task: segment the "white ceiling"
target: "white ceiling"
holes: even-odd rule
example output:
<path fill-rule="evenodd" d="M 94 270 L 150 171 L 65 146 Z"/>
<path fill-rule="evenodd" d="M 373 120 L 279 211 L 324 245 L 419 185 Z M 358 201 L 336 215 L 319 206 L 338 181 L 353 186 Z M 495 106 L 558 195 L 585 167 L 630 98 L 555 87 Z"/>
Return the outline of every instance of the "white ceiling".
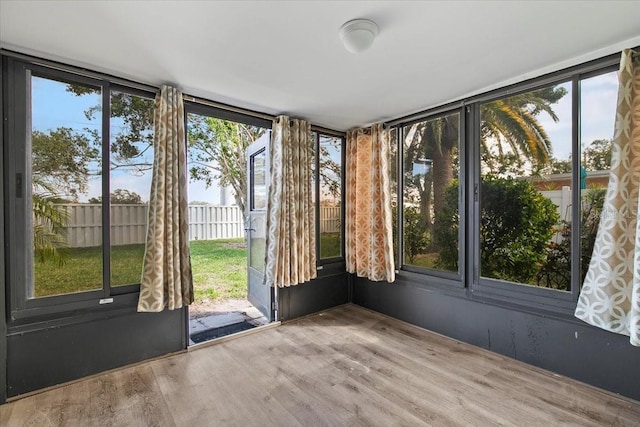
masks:
<path fill-rule="evenodd" d="M 271 114 L 285 114 L 305 118 L 318 125 L 339 130 L 395 118 L 484 91 L 640 45 L 640 1 L 466 1 L 348 1 L 245 1 L 223 2 L 187 1 L 0 1 L 0 46 L 154 85 L 170 83 L 181 87 L 185 93 Z M 381 32 L 370 50 L 359 55 L 349 54 L 340 43 L 337 30 L 347 19 L 368 18 L 377 22 Z"/>

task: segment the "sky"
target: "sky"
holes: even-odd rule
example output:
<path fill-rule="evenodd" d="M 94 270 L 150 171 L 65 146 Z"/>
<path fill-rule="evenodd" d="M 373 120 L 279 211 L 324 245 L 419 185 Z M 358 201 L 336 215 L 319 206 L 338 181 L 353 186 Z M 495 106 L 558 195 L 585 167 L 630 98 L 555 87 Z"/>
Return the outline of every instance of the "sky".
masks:
<path fill-rule="evenodd" d="M 96 94 L 77 96 L 66 91 L 66 84 L 34 76 L 32 80 L 32 129 L 46 132 L 62 126 L 71 127 L 81 132 L 84 128 L 97 129 L 101 127 L 99 115 L 95 115 L 90 121 L 84 112 L 100 103 L 100 95 Z M 581 134 L 582 148 L 587 147 L 594 139 L 611 139 L 613 135 L 618 82 L 616 71 L 581 80 Z M 545 112 L 538 117 L 540 122 L 546 130 L 553 144 L 553 156 L 561 160 L 568 160 L 571 150 L 571 84 L 567 83 L 563 85 L 569 93 L 552 107 L 560 120 L 554 122 Z M 148 201 L 150 188 L 151 171 L 142 174 L 127 170 L 116 170 L 111 173 L 111 191 L 118 189 L 125 189 L 139 194 L 143 201 Z M 203 182 L 189 182 L 189 200 L 218 204 L 220 200 L 220 191 L 217 185 L 207 188 Z M 86 202 L 89 198 L 101 196 L 101 178 L 92 176 L 89 181 L 87 193 L 80 195 L 79 202 Z M 112 119 L 111 135 L 123 131 L 123 122 Z M 229 191 L 227 197 L 228 204 L 235 203 Z M 147 160 L 151 163 L 151 149 Z M 97 164 L 92 164 L 91 169 L 97 169 Z"/>
<path fill-rule="evenodd" d="M 66 84 L 35 76 L 32 80 L 32 124 L 33 130 L 38 130 L 46 133 L 59 127 L 69 127 L 81 132 L 86 128 L 101 131 L 101 120 L 100 115 L 96 114 L 89 120 L 85 115 L 85 111 L 101 103 L 101 95 L 95 94 L 77 96 L 66 91 Z M 111 172 L 110 184 L 111 192 L 117 189 L 125 189 L 139 194 L 144 202 L 148 201 L 150 190 L 151 174 L 150 170 L 142 174 L 131 169 L 127 170 L 118 169 Z M 220 200 L 220 190 L 217 185 L 207 188 L 203 181 L 189 182 L 189 200 L 218 204 Z M 96 176 L 90 176 L 87 193 L 79 195 L 79 201 L 84 202 L 93 197 L 99 197 L 101 193 L 101 178 Z M 111 137 L 126 130 L 122 121 L 112 118 L 111 123 Z M 152 163 L 152 150 L 148 150 L 145 156 L 145 161 Z M 235 204 L 232 195 L 227 191 L 227 204 Z M 98 163 L 93 163 L 88 166 L 93 171 L 98 169 Z"/>
<path fill-rule="evenodd" d="M 588 147 L 593 140 L 600 139 L 611 139 L 613 135 L 618 84 L 617 71 L 581 80 L 581 100 L 580 104 L 581 116 L 581 138 L 582 148 Z M 544 113 L 540 114 L 539 121 L 547 132 L 553 144 L 553 156 L 560 160 L 568 160 L 571 152 L 571 83 L 561 85 L 569 91 L 559 102 L 551 106 L 558 117 L 558 122 L 554 122 L 548 114 Z"/>

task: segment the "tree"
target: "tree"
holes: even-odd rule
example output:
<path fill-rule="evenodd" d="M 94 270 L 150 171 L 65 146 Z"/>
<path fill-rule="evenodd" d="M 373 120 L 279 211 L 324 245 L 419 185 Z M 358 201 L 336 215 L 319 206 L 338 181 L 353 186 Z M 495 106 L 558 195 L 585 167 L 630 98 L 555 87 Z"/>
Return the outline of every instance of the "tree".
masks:
<path fill-rule="evenodd" d="M 211 186 L 216 178 L 221 186 L 232 186 L 236 203 L 244 214 L 247 203 L 247 174 L 246 167 L 247 163 L 246 152 L 247 147 L 264 134 L 266 129 L 259 127 L 200 115 L 190 114 L 188 118 L 189 124 L 187 128 L 190 167 L 189 171 L 191 179 L 204 181 L 207 186 Z"/>
<path fill-rule="evenodd" d="M 612 141 L 607 139 L 596 139 L 583 152 L 583 165 L 588 171 L 608 170 L 611 166 L 611 161 Z"/>
<path fill-rule="evenodd" d="M 552 155 L 552 143 L 537 118 L 542 112 L 546 113 L 555 121 L 559 120 L 552 107 L 568 92 L 562 87 L 552 86 L 484 104 L 481 105 L 481 121 L 480 126 L 482 163 L 485 168 L 494 173 L 522 170 L 523 162 L 529 162 L 535 165 L 548 163 Z M 420 203 L 420 212 L 426 220 L 425 224 L 428 228 L 432 222 L 432 212 L 436 217 L 444 205 L 445 191 L 453 181 L 460 133 L 458 115 L 453 114 L 415 124 L 409 131 L 406 138 L 405 174 L 409 174 L 412 162 L 422 158 L 432 160 L 432 181 L 417 182 L 415 179 L 405 180 L 405 187 L 416 192 Z M 433 199 L 433 206 L 429 205 Z"/>
<path fill-rule="evenodd" d="M 553 235 L 553 227 L 558 221 L 559 217 L 556 207 L 551 200 L 541 195 L 529 181 L 509 179 L 488 175 L 481 183 L 482 200 L 480 218 L 480 258 L 481 275 L 488 277 L 522 283 L 534 283 L 540 267 L 546 260 L 548 243 Z M 446 207 L 439 213 L 438 226 L 434 236 L 441 248 L 436 265 L 457 272 L 458 265 L 458 183 L 454 182 L 447 190 Z"/>
<path fill-rule="evenodd" d="M 51 260 L 60 265 L 64 265 L 64 257 L 59 249 L 67 245 L 65 232 L 69 219 L 68 211 L 56 206 L 57 196 L 51 193 L 51 188 L 45 183 L 40 182 L 36 176 L 33 182 L 34 190 L 32 194 L 33 230 L 33 246 L 35 259 L 42 263 Z"/>
<path fill-rule="evenodd" d="M 32 146 L 32 167 L 33 181 L 38 183 L 39 188 L 44 188 L 59 197 L 69 197 L 75 201 L 80 193 L 85 193 L 89 175 L 91 174 L 90 165 L 93 161 L 99 164 L 100 149 L 96 148 L 87 135 L 66 127 L 60 127 L 47 133 L 36 130 L 32 132 L 31 142 Z"/>
<path fill-rule="evenodd" d="M 110 146 L 110 170 L 121 168 L 130 168 L 134 173 L 149 170 L 152 166 L 152 162 L 145 155 L 153 145 L 153 126 L 155 102 L 151 99 L 116 91 L 110 91 L 110 118 L 122 120 L 119 124 L 119 131 L 113 133 Z M 100 89 L 82 85 L 68 84 L 67 91 L 79 96 L 94 93 L 100 93 Z M 85 111 L 85 115 L 89 121 L 98 117 L 102 109 L 102 105 L 96 105 Z M 101 139 L 98 134 L 94 134 L 97 144 L 101 144 Z"/>
<path fill-rule="evenodd" d="M 567 291 L 571 290 L 571 246 L 572 221 L 561 220 L 557 231 L 560 235 L 560 239 L 549 243 L 545 262 L 543 263 L 537 276 L 538 285 Z M 591 189 L 586 191 L 581 208 L 580 237 L 580 284 L 585 279 L 592 255 L 598 228 L 604 204 L 604 200 L 606 193 L 606 189 Z"/>
<path fill-rule="evenodd" d="M 552 155 L 552 143 L 545 130 L 538 120 L 539 113 L 546 113 L 555 123 L 559 120 L 552 107 L 557 102 L 568 93 L 563 87 L 553 86 L 502 99 L 481 105 L 481 122 L 480 129 L 482 150 L 490 154 L 494 148 L 497 152 L 497 159 L 501 160 L 506 152 L 514 153 L 519 157 L 532 163 L 534 167 L 547 164 Z M 492 161 L 489 157 L 486 165 L 491 171 L 494 166 Z"/>
<path fill-rule="evenodd" d="M 328 196 L 340 203 L 341 187 L 341 165 L 338 161 L 334 160 L 336 156 L 341 159 L 342 140 L 340 138 L 326 137 L 320 137 L 319 150 L 319 170 L 318 170 L 321 194 Z"/>
<path fill-rule="evenodd" d="M 140 195 L 132 191 L 124 189 L 117 189 L 110 193 L 110 204 L 143 204 L 142 199 Z M 89 198 L 88 202 L 96 204 L 102 203 L 102 196 L 97 197 Z"/>
<path fill-rule="evenodd" d="M 90 167 L 92 163 L 99 165 L 99 150 L 94 145 L 87 130 L 81 132 L 65 127 L 61 127 L 45 132 L 34 130 L 31 135 L 32 208 L 33 216 L 33 247 L 35 259 L 42 263 L 51 260 L 60 265 L 64 264 L 64 256 L 58 249 L 67 246 L 65 231 L 69 219 L 67 211 L 55 204 L 65 200 L 77 201 L 78 194 L 85 192 L 91 171 Z"/>

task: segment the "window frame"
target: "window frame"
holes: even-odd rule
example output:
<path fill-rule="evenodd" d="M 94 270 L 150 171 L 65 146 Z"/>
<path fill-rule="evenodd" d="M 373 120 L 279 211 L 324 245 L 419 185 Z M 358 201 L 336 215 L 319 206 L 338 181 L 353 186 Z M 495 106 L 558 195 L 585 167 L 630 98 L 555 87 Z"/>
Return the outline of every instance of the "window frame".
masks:
<path fill-rule="evenodd" d="M 480 277 L 479 215 L 480 163 L 480 105 L 485 103 L 560 83 L 571 83 L 571 106 L 572 188 L 579 188 L 579 173 L 581 146 L 580 123 L 581 118 L 580 85 L 582 80 L 619 70 L 620 54 L 613 54 L 608 56 L 466 98 L 389 122 L 398 132 L 397 186 L 398 202 L 397 241 L 398 253 L 396 254 L 397 276 L 417 286 L 445 290 L 465 289 L 468 298 L 488 303 L 517 307 L 521 309 L 543 312 L 564 317 L 573 313 L 580 291 L 579 275 L 580 263 L 580 227 L 572 227 L 571 246 L 571 292 L 514 283 L 495 279 Z M 459 278 L 454 279 L 432 269 L 403 265 L 403 229 L 402 206 L 404 199 L 403 165 L 404 160 L 402 128 L 410 124 L 440 117 L 461 110 L 460 180 L 462 191 L 460 203 L 460 251 L 461 261 Z M 580 192 L 572 191 L 572 223 L 580 217 Z"/>
<path fill-rule="evenodd" d="M 467 269 L 464 261 L 466 252 L 467 218 L 466 198 L 467 188 L 464 184 L 467 173 L 467 135 L 466 128 L 467 120 L 465 107 L 461 105 L 455 105 L 448 108 L 439 109 L 431 114 L 420 115 L 420 117 L 394 124 L 397 134 L 397 153 L 396 157 L 397 182 L 396 231 L 397 239 L 396 243 L 397 253 L 395 257 L 396 271 L 399 276 L 413 277 L 428 276 L 433 284 L 450 287 L 465 288 L 465 278 Z M 413 124 L 437 119 L 458 114 L 459 121 L 459 130 L 458 134 L 459 140 L 459 172 L 457 178 L 459 182 L 458 207 L 460 220 L 458 234 L 458 271 L 456 272 L 405 264 L 404 259 L 404 188 L 405 184 L 404 167 L 406 162 L 404 148 L 405 128 Z"/>
<path fill-rule="evenodd" d="M 480 276 L 480 229 L 480 201 L 476 199 L 471 207 L 473 214 L 472 252 L 473 276 L 470 286 L 476 297 L 513 303 L 526 306 L 536 306 L 552 312 L 572 312 L 580 293 L 581 213 L 580 191 L 572 191 L 571 224 L 580 224 L 580 227 L 571 227 L 571 275 L 570 290 L 566 291 L 534 286 Z M 480 161 L 480 108 L 483 104 L 497 100 L 551 86 L 566 83 L 571 83 L 571 129 L 572 165 L 571 188 L 580 189 L 581 136 L 580 132 L 581 112 L 581 81 L 618 70 L 619 56 L 614 64 L 611 57 L 590 63 L 588 67 L 580 66 L 526 83 L 515 87 L 494 91 L 492 96 L 487 96 L 473 103 L 474 117 L 474 128 L 479 130 L 474 132 L 471 147 L 473 151 L 473 187 L 479 189 L 481 180 Z"/>
<path fill-rule="evenodd" d="M 154 100 L 155 93 L 110 82 L 106 79 L 75 73 L 70 69 L 55 68 L 29 61 L 3 56 L 3 68 L 6 73 L 8 106 L 6 113 L 8 125 L 5 130 L 6 139 L 17 143 L 4 145 L 5 163 L 5 181 L 9 190 L 5 195 L 6 240 L 9 251 L 7 256 L 8 298 L 11 320 L 15 324 L 27 323 L 41 317 L 49 317 L 61 313 L 89 309 L 93 311 L 112 309 L 135 305 L 139 291 L 140 283 L 115 286 L 111 286 L 110 203 L 110 129 L 111 125 L 110 108 L 112 92 L 119 92 Z M 31 110 L 29 105 L 31 93 L 31 80 L 33 76 L 66 83 L 76 83 L 101 89 L 101 180 L 102 208 L 101 231 L 102 265 L 102 286 L 94 290 L 33 298 L 29 298 L 29 289 L 32 284 L 32 274 L 29 270 L 33 260 L 28 261 L 29 245 L 32 236 L 27 236 L 29 229 L 25 214 L 28 204 L 25 197 L 31 181 L 26 150 L 27 132 L 30 126 Z M 16 194 L 18 172 L 22 174 L 21 197 Z"/>
<path fill-rule="evenodd" d="M 316 257 L 316 261 L 317 267 L 321 270 L 325 265 L 339 263 L 345 261 L 345 182 L 346 149 L 345 144 L 346 140 L 344 136 L 339 136 L 312 129 L 312 133 L 314 140 L 314 151 L 315 155 L 314 162 L 314 178 L 315 196 L 314 205 L 315 209 Z M 340 148 L 341 166 L 340 181 L 341 191 L 340 198 L 341 202 L 340 207 L 340 248 L 341 252 L 340 256 L 321 258 L 320 234 L 320 143 L 321 135 L 330 138 L 335 138 L 340 140 Z"/>

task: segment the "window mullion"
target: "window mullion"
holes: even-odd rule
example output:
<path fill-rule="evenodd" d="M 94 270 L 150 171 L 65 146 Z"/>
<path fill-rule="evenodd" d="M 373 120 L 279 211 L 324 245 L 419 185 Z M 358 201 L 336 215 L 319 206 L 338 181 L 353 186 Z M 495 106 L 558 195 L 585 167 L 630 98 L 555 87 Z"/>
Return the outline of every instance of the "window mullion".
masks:
<path fill-rule="evenodd" d="M 581 178 L 582 163 L 581 142 L 581 115 L 580 108 L 581 102 L 579 77 L 576 75 L 572 80 L 572 151 L 574 154 L 572 157 L 572 178 L 571 187 L 576 190 L 571 192 L 571 201 L 572 205 L 571 214 L 571 279 L 570 283 L 572 296 L 577 300 L 581 284 L 581 238 L 580 239 L 582 225 L 581 216 L 582 199 Z"/>
<path fill-rule="evenodd" d="M 105 83 L 102 87 L 102 134 L 101 138 L 102 146 L 102 166 L 101 170 L 102 176 L 102 245 L 103 267 L 103 292 L 105 298 L 110 296 L 111 291 L 110 286 L 111 256 L 110 233 L 111 229 L 110 218 L 110 101 L 111 97 L 109 84 Z"/>

